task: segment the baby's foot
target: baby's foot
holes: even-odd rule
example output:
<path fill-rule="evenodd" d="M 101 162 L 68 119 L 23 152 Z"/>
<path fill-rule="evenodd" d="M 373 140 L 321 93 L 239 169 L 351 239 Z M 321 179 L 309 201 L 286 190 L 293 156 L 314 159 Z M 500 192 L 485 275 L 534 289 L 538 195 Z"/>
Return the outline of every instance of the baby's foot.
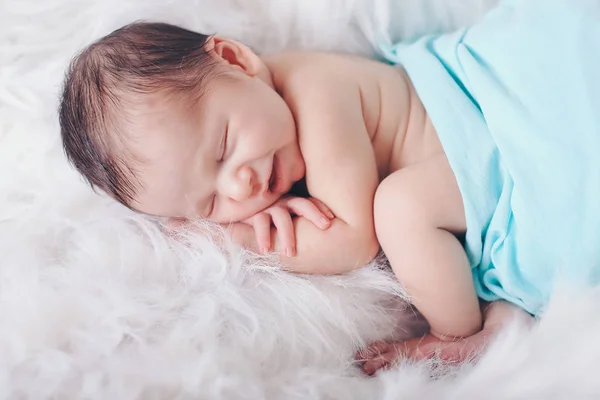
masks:
<path fill-rule="evenodd" d="M 420 338 L 411 339 L 403 342 L 376 342 L 366 349 L 359 352 L 356 357 L 357 361 L 362 362 L 362 370 L 369 375 L 375 374 L 378 370 L 390 368 L 403 359 L 409 359 L 417 361 L 435 357 L 450 364 L 476 360 L 487 345 L 493 332 L 484 330 L 469 337 L 452 342 L 442 340 L 432 335 L 428 334 Z"/>

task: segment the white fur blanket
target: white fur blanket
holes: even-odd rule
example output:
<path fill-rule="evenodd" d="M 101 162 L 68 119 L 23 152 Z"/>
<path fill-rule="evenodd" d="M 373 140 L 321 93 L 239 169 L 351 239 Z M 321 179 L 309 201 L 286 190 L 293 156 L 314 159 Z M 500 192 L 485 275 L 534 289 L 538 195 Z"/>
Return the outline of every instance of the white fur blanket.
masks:
<path fill-rule="evenodd" d="M 232 36 L 264 52 L 294 47 L 370 54 L 369 32 L 386 29 L 385 16 L 393 12 L 393 36 L 406 38 L 427 31 L 447 29 L 476 19 L 494 0 L 396 0 L 390 12 L 382 0 L 12 0 L 0 1 L 0 398 L 29 399 L 253 399 L 544 398 L 587 398 L 600 395 L 600 382 L 594 367 L 600 355 L 600 294 L 596 291 L 563 290 L 555 297 L 546 315 L 530 333 L 513 327 L 504 333 L 477 366 L 468 366 L 433 381 L 426 365 L 404 364 L 375 378 L 364 377 L 353 365 L 354 351 L 372 341 L 390 336 L 404 337 L 420 326 L 395 295 L 399 288 L 388 272 L 373 265 L 346 276 L 309 278 L 282 273 L 261 259 L 252 258 L 230 246 L 223 252 L 204 237 L 191 237 L 191 248 L 164 237 L 154 222 L 135 215 L 106 198 L 94 195 L 64 161 L 58 134 L 56 105 L 64 68 L 73 53 L 92 40 L 127 22 L 143 18 L 182 24 L 190 28 Z"/>

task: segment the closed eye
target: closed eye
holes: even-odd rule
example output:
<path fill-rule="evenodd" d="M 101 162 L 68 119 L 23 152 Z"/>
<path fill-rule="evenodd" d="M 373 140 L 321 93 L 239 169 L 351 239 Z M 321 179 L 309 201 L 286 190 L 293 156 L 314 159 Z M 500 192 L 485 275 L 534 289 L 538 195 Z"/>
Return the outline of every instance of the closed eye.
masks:
<path fill-rule="evenodd" d="M 216 192 L 212 197 L 210 203 L 209 209 L 207 213 L 204 215 L 207 217 L 211 215 L 214 211 L 215 210 L 216 198 Z"/>
<path fill-rule="evenodd" d="M 228 124 L 225 129 L 225 130 L 224 134 L 222 138 L 221 149 L 221 155 L 219 161 L 220 162 L 222 162 L 224 160 L 226 153 L 227 149 L 228 129 Z"/>

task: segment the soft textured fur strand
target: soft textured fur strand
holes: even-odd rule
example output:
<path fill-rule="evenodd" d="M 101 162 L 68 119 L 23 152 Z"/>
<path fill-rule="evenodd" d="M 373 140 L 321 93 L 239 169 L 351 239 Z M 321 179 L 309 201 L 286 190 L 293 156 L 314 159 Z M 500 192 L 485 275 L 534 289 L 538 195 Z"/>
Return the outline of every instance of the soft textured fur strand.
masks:
<path fill-rule="evenodd" d="M 179 398 L 234 399 L 561 398 L 585 398 L 600 393 L 600 383 L 594 371 L 600 348 L 596 339 L 600 332 L 600 294 L 596 291 L 560 291 L 539 325 L 531 333 L 516 325 L 504 333 L 477 367 L 466 366 L 434 381 L 429 379 L 432 365 L 403 365 L 376 378 L 363 377 L 353 365 L 354 351 L 374 340 L 394 336 L 402 338 L 423 326 L 398 298 L 399 288 L 393 276 L 375 264 L 347 276 L 309 277 L 281 273 L 265 259 L 240 252 L 215 232 L 212 237 L 165 238 L 157 224 L 91 192 L 66 163 L 61 152 L 56 116 L 57 95 L 65 66 L 73 53 L 94 39 L 123 24 L 140 19 L 160 20 L 238 38 L 262 53 L 290 48 L 344 51 L 368 55 L 374 52 L 369 42 L 383 32 L 396 39 L 451 28 L 475 20 L 494 0 L 398 0 L 393 8 L 383 1 L 355 0 L 257 0 L 249 1 L 185 0 L 157 1 L 4 0 L 0 5 L 0 329 L 0 398 L 174 399 Z"/>

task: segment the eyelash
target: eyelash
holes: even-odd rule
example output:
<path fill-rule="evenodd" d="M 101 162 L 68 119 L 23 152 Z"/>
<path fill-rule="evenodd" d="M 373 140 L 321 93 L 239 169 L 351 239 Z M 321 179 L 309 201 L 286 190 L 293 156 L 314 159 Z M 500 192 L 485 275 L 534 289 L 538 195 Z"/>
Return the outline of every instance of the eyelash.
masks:
<path fill-rule="evenodd" d="M 227 124 L 225 131 L 223 139 L 222 149 L 221 156 L 219 160 L 219 162 L 225 161 L 224 160 L 227 148 L 228 130 L 228 126 Z M 208 215 L 212 214 L 214 211 L 217 196 L 215 192 L 212 197 L 210 209 Z"/>
<path fill-rule="evenodd" d="M 216 200 L 216 195 L 215 193 L 212 197 L 212 199 L 210 209 L 208 215 L 210 215 L 214 212 Z"/>
<path fill-rule="evenodd" d="M 225 131 L 224 137 L 223 140 L 222 151 L 221 156 L 219 160 L 221 162 L 224 160 L 226 152 L 227 147 L 228 131 L 228 126 L 227 124 Z"/>

